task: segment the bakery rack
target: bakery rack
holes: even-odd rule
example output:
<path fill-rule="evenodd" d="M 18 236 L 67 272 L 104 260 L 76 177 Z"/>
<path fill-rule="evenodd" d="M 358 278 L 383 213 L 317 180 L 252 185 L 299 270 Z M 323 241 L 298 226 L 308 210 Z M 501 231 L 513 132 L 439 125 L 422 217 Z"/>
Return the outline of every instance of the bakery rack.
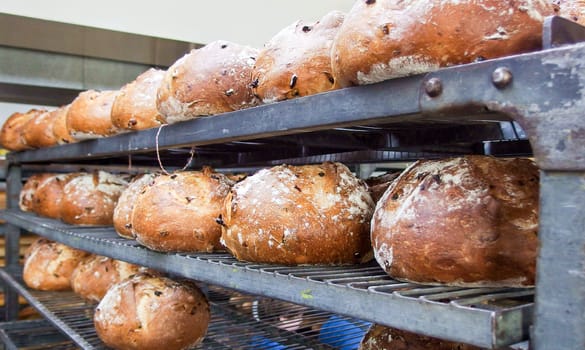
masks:
<path fill-rule="evenodd" d="M 557 17 L 545 20 L 542 51 L 442 69 L 431 73 L 392 80 L 372 85 L 344 89 L 143 131 L 44 149 L 9 154 L 7 172 L 9 208 L 0 215 L 8 224 L 6 235 L 10 247 L 17 247 L 20 229 L 25 229 L 78 248 L 159 269 L 172 274 L 262 296 L 276 298 L 339 314 L 488 348 L 502 347 L 529 339 L 533 349 L 585 349 L 585 274 L 583 270 L 585 255 L 585 141 L 585 48 L 583 27 Z M 74 227 L 18 211 L 17 201 L 24 173 L 44 167 L 58 168 L 111 166 L 126 167 L 155 166 L 158 159 L 169 169 L 182 168 L 194 146 L 196 155 L 189 167 L 197 168 L 206 163 L 220 169 L 248 169 L 282 163 L 311 163 L 329 160 L 346 162 L 358 172 L 363 165 L 465 154 L 492 154 L 498 156 L 532 155 L 541 169 L 539 234 L 541 245 L 538 259 L 536 288 L 521 290 L 429 287 L 400 283 L 389 279 L 376 264 L 339 267 L 289 267 L 241 263 L 226 254 L 160 254 L 141 247 L 133 241 L 118 238 L 112 228 Z M 5 278 L 18 272 L 16 260 L 10 257 Z M 15 311 L 7 308 L 7 319 L 14 319 Z"/>

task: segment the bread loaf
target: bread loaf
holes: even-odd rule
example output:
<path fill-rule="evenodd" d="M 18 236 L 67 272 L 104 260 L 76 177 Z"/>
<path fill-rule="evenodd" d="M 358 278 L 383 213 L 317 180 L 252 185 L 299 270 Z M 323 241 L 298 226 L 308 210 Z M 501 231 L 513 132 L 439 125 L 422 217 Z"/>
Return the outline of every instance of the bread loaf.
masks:
<path fill-rule="evenodd" d="M 257 101 L 252 92 L 251 85 L 251 74 L 258 50 L 226 41 L 215 41 L 199 49 L 195 49 L 175 62 L 167 71 L 157 94 L 157 108 L 169 124 L 198 117 L 222 113 L 242 109 L 256 105 Z"/>
<path fill-rule="evenodd" d="M 114 135 L 121 131 L 112 124 L 111 115 L 112 105 L 119 91 L 102 91 L 88 90 L 79 94 L 71 104 L 67 113 L 66 119 L 66 123 L 69 133 L 73 139 L 77 140 L 92 139 Z"/>
<path fill-rule="evenodd" d="M 223 202 L 233 183 L 222 174 L 215 173 L 207 169 L 201 172 L 195 171 L 180 172 L 170 175 L 159 175 L 137 195 L 131 217 L 132 230 L 138 242 L 151 249 L 166 252 L 209 252 L 222 249 L 220 242 L 221 228 L 215 221 L 220 213 Z"/>
<path fill-rule="evenodd" d="M 221 219 L 222 229 L 222 242 L 237 259 L 246 261 L 292 265 L 299 264 L 349 264 L 369 261 L 372 257 L 369 236 L 369 224 L 374 205 L 365 184 L 354 176 L 347 167 L 339 163 L 324 163 L 320 165 L 292 166 L 284 165 L 262 170 L 236 184 L 226 199 Z"/>
<path fill-rule="evenodd" d="M 154 178 L 154 174 L 141 174 L 133 179 L 128 186 L 124 189 L 119 198 L 115 207 L 113 215 L 113 224 L 117 233 L 122 237 L 130 239 L 134 239 L 135 237 L 132 232 L 131 214 L 139 194 L 143 189 L 143 188 L 152 182 Z"/>
<path fill-rule="evenodd" d="M 324 16 L 321 20 L 314 23 L 296 22 L 283 29 L 270 40 L 258 54 L 252 75 L 252 84 L 255 93 L 264 103 L 268 103 L 303 96 L 319 93 L 333 89 L 335 85 L 331 65 L 331 47 L 334 36 L 343 22 L 344 14 L 338 11 L 333 11 Z"/>
<path fill-rule="evenodd" d="M 50 218 L 57 219 L 61 219 L 61 205 L 64 194 L 64 187 L 67 183 L 69 181 L 77 175 L 75 172 L 71 174 L 54 174 L 43 179 L 39 184 L 32 198 L 32 211 L 38 215 Z"/>
<path fill-rule="evenodd" d="M 69 134 L 69 130 L 67 127 L 67 115 L 69 110 L 70 104 L 59 107 L 49 113 L 55 114 L 53 121 L 53 126 L 52 128 L 54 136 L 58 144 L 63 144 L 72 143 L 76 140 Z"/>
<path fill-rule="evenodd" d="M 79 263 L 72 273 L 71 280 L 71 284 L 73 291 L 85 299 L 91 301 L 99 302 L 103 297 L 111 286 L 124 280 L 138 273 L 140 269 L 139 266 L 107 257 L 93 254 Z"/>
<path fill-rule="evenodd" d="M 167 122 L 159 113 L 156 106 L 156 94 L 166 71 L 151 68 L 137 77 L 134 81 L 124 86 L 116 97 L 112 106 L 111 116 L 112 124 L 119 129 L 136 130 L 141 130 L 156 127 Z"/>
<path fill-rule="evenodd" d="M 28 177 L 21 190 L 19 196 L 19 208 L 23 211 L 33 211 L 33 204 L 36 191 L 41 183 L 45 181 L 46 179 L 56 175 L 57 174 L 51 173 L 35 173 Z"/>
<path fill-rule="evenodd" d="M 369 191 L 375 203 L 377 203 L 391 183 L 400 175 L 400 171 L 391 172 L 378 176 L 369 178 L 365 180 L 365 181 L 368 186 Z"/>
<path fill-rule="evenodd" d="M 175 350 L 186 349 L 199 343 L 205 335 L 210 321 L 210 314 L 209 305 L 205 296 L 193 282 L 178 282 L 162 277 L 154 277 L 147 274 L 139 274 L 111 287 L 96 308 L 94 319 L 95 328 L 99 337 L 107 346 L 122 350 Z"/>
<path fill-rule="evenodd" d="M 74 269 L 81 260 L 88 256 L 87 252 L 75 249 L 60 243 L 41 238 L 29 245 L 24 263 L 23 276 L 24 281 L 28 287 L 39 290 L 50 291 L 54 291 L 67 290 L 71 289 L 70 279 Z"/>
<path fill-rule="evenodd" d="M 465 344 L 458 342 L 447 341 L 397 329 L 375 324 L 373 324 L 363 338 L 360 344 L 359 350 L 449 350 L 483 350 L 474 346 Z"/>
<path fill-rule="evenodd" d="M 0 144 L 5 148 L 12 151 L 20 151 L 32 148 L 27 145 L 22 135 L 25 124 L 32 118 L 45 112 L 45 110 L 32 109 L 24 113 L 17 112 L 10 115 L 3 125 L 0 131 Z"/>
<path fill-rule="evenodd" d="M 376 259 L 391 277 L 402 280 L 428 284 L 444 284 L 462 286 L 502 286 L 521 287 L 534 285 L 537 248 L 539 181 L 538 169 L 532 161 L 527 159 L 501 159 L 485 156 L 466 156 L 458 158 L 419 161 L 403 172 L 390 186 L 378 203 L 372 221 L 371 237 Z"/>
<path fill-rule="evenodd" d="M 61 219 L 67 223 L 77 225 L 113 225 L 113 212 L 118 199 L 121 193 L 129 183 L 124 176 L 109 173 L 102 171 L 96 171 L 92 173 L 82 173 L 67 182 L 63 190 L 64 195 L 61 204 Z"/>
<path fill-rule="evenodd" d="M 554 14 L 552 2 L 542 0 L 536 1 L 516 0 L 510 1 L 480 0 L 446 1 L 437 2 L 422 0 L 394 1 L 390 0 L 358 0 L 347 15 L 333 43 L 332 52 L 333 75 L 342 87 L 369 84 L 393 78 L 436 70 L 441 67 L 468 63 L 478 60 L 489 59 L 541 49 L 543 18 Z"/>
<path fill-rule="evenodd" d="M 25 143 L 32 148 L 40 148 L 53 146 L 57 144 L 57 140 L 54 135 L 53 130 L 54 120 L 57 115 L 46 110 L 45 112 L 38 114 L 33 117 L 23 126 L 22 135 Z"/>

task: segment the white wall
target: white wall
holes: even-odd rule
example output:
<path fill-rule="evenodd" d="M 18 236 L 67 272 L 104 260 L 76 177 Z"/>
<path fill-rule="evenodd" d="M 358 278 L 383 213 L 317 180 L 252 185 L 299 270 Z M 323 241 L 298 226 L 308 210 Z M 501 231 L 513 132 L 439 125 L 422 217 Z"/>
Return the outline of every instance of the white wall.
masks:
<path fill-rule="evenodd" d="M 134 33 L 204 44 L 219 39 L 227 40 L 260 48 L 264 43 L 281 29 L 299 19 L 310 21 L 316 20 L 332 9 L 348 11 L 356 0 L 296 0 L 292 1 L 274 0 L 212 0 L 208 1 L 170 0 L 160 1 L 116 0 L 85 1 L 81 0 L 0 0 L 0 12 L 38 18 Z"/>

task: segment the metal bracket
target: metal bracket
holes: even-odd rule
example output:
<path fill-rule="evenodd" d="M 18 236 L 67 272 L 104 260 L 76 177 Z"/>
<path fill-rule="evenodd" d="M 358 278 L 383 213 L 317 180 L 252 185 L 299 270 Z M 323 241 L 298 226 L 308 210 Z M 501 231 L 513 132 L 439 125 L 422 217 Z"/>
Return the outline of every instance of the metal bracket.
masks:
<path fill-rule="evenodd" d="M 573 44 L 585 41 L 585 27 L 577 23 L 565 18 L 557 16 L 545 18 L 543 25 L 543 49 L 548 49 L 558 47 L 569 44 Z"/>

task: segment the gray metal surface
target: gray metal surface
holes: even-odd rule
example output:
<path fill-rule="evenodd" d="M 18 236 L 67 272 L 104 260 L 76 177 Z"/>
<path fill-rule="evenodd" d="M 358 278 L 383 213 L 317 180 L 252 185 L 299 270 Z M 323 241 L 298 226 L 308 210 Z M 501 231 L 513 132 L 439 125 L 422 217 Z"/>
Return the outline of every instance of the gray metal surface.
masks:
<path fill-rule="evenodd" d="M 211 284 L 218 285 L 259 295 L 285 300 L 296 303 L 432 336 L 460 341 L 488 348 L 505 346 L 528 339 L 528 330 L 532 315 L 532 289 L 474 288 L 430 287 L 398 282 L 389 278 L 383 270 L 375 264 L 338 267 L 290 267 L 239 262 L 227 253 L 207 254 L 165 254 L 152 251 L 141 246 L 136 241 L 120 238 L 111 227 L 76 227 L 57 221 L 14 210 L 0 212 L 0 217 L 12 224 L 79 249 L 150 267 L 162 271 Z"/>
<path fill-rule="evenodd" d="M 336 341 L 343 341 L 346 346 L 358 345 L 369 324 L 352 318 L 335 316 L 327 312 L 312 309 L 280 301 L 242 294 L 227 290 L 203 285 L 211 305 L 211 320 L 205 339 L 193 349 L 246 349 L 269 348 L 332 350 Z M 86 302 L 72 292 L 48 292 L 28 290 L 12 275 L 0 269 L 0 278 L 21 292 L 27 300 L 45 316 L 48 321 L 67 336 L 58 333 L 45 321 L 0 323 L 0 337 L 9 348 L 13 345 L 33 346 L 39 344 L 43 348 L 67 349 L 75 348 L 69 339 L 73 339 L 77 345 L 84 349 L 107 349 L 96 334 L 93 324 L 93 315 L 96 304 Z M 332 317 L 339 321 L 335 328 L 323 328 L 325 323 Z M 37 338 L 31 339 L 35 334 Z"/>

